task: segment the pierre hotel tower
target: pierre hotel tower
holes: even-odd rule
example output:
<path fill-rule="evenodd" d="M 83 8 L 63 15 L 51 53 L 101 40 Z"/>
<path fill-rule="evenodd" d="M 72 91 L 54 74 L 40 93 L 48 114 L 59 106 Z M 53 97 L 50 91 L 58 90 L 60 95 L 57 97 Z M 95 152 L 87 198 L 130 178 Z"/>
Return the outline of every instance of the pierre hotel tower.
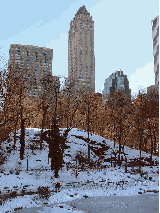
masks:
<path fill-rule="evenodd" d="M 68 80 L 71 82 L 75 82 L 75 90 L 78 91 L 83 91 L 83 92 L 87 91 L 95 93 L 95 67 L 94 46 L 94 21 L 92 20 L 92 16 L 89 15 L 91 14 L 87 11 L 85 6 L 81 6 L 78 10 L 70 24 L 70 27 L 68 41 Z"/>

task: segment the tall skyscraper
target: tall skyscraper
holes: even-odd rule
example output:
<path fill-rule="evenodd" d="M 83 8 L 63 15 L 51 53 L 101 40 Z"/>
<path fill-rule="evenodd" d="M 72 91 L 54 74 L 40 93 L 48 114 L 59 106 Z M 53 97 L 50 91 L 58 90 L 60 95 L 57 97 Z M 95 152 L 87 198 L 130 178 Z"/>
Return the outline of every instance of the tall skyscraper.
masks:
<path fill-rule="evenodd" d="M 111 74 L 109 77 L 105 79 L 104 88 L 102 91 L 102 98 L 105 102 L 107 100 L 107 96 L 118 90 L 122 90 L 123 91 L 130 97 L 131 97 L 131 89 L 129 89 L 129 82 L 127 76 L 128 75 L 123 74 L 123 71 L 119 70 L 121 71 L 117 71 Z"/>
<path fill-rule="evenodd" d="M 53 50 L 48 48 L 40 47 L 29 45 L 11 44 L 9 52 L 9 72 L 14 72 L 16 76 L 21 76 L 21 77 L 23 81 L 27 92 L 29 96 L 33 98 L 39 96 L 37 95 L 41 95 L 46 88 L 47 83 L 48 79 L 49 81 L 53 78 L 52 73 L 52 68 Z M 49 85 L 48 88 L 49 90 Z"/>
<path fill-rule="evenodd" d="M 83 5 L 84 6 L 80 7 L 72 21 L 71 20 L 70 27 L 68 41 L 68 81 L 71 82 L 75 82 L 72 84 L 75 84 L 74 89 L 75 92 L 83 91 L 84 92 L 86 91 L 95 92 L 95 67 L 94 46 L 94 21 L 92 20 L 92 16 L 89 15 L 91 14 L 87 11 L 85 6 Z"/>
<path fill-rule="evenodd" d="M 154 61 L 154 65 L 155 81 L 155 85 L 159 85 L 159 16 L 155 17 L 152 21 L 152 31 L 153 47 L 153 51 Z"/>

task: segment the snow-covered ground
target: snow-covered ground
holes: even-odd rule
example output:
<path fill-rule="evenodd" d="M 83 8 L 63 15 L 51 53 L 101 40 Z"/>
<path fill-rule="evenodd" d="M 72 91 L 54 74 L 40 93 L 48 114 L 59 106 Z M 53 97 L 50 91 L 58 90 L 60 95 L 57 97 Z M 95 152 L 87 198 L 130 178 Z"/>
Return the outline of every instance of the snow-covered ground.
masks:
<path fill-rule="evenodd" d="M 57 203 L 55 207 L 44 207 L 38 212 L 82 212 L 80 211 L 74 210 L 74 208 L 67 205 L 61 205 L 61 203 L 74 200 L 75 199 L 84 198 L 83 196 L 93 197 L 104 196 L 127 196 L 138 195 L 138 192 L 147 193 L 153 193 L 146 190 L 155 190 L 159 191 L 159 177 L 157 173 L 159 166 L 153 166 L 153 168 L 146 166 L 142 167 L 142 171 L 147 172 L 146 180 L 138 174 L 125 173 L 125 167 L 110 167 L 110 162 L 105 162 L 103 161 L 101 165 L 107 167 L 101 170 L 97 168 L 85 171 L 79 169 L 77 179 L 75 174 L 76 170 L 76 163 L 74 159 L 76 155 L 80 150 L 84 157 L 87 153 L 88 144 L 80 137 L 87 138 L 87 134 L 84 130 L 74 129 L 71 130 L 68 135 L 68 141 L 66 144 L 70 147 L 64 151 L 64 161 L 65 163 L 63 167 L 59 172 L 59 178 L 54 178 L 54 171 L 50 171 L 50 161 L 48 162 L 48 144 L 44 141 L 42 150 L 37 149 L 32 151 L 29 147 L 33 145 L 33 141 L 36 142 L 40 137 L 35 135 L 40 133 L 40 129 L 26 129 L 25 146 L 25 151 L 24 160 L 19 160 L 19 139 L 17 139 L 17 150 L 12 150 L 11 153 L 7 153 L 7 147 L 13 147 L 13 135 L 11 135 L 11 141 L 7 143 L 7 141 L 2 144 L 2 148 L 5 152 L 7 159 L 0 169 L 4 173 L 0 173 L 0 190 L 2 194 L 12 191 L 17 187 L 17 192 L 19 192 L 23 189 L 34 191 L 36 191 L 39 186 L 47 186 L 51 189 L 55 189 L 55 184 L 60 181 L 61 189 L 58 193 L 52 192 L 48 200 L 40 199 L 38 195 L 27 195 L 6 200 L 0 208 L 0 212 L 4 212 L 8 211 L 13 212 L 14 208 L 21 207 L 25 208 L 36 207 L 42 207 L 44 203 L 49 205 Z M 114 142 L 108 140 L 96 135 L 90 134 L 90 138 L 92 142 L 96 142 L 96 144 L 92 143 L 91 147 L 99 148 L 105 143 L 109 148 L 105 153 L 106 158 L 111 156 L 111 153 L 114 149 Z M 139 157 L 139 151 L 125 147 L 124 151 L 127 155 L 127 159 L 132 158 Z M 91 150 L 91 159 L 95 161 L 98 160 L 98 156 Z M 150 155 L 142 151 L 142 157 L 150 157 Z M 66 163 L 70 162 L 72 166 L 67 170 Z M 159 162 L 159 158 L 153 155 L 153 159 Z M 29 154 L 28 161 L 28 172 L 27 169 L 27 153 Z M 116 144 L 116 149 L 118 149 L 118 144 Z M 150 176 L 153 180 L 148 180 Z M 5 187 L 9 187 L 6 190 Z M 123 181 L 125 182 L 118 182 Z"/>

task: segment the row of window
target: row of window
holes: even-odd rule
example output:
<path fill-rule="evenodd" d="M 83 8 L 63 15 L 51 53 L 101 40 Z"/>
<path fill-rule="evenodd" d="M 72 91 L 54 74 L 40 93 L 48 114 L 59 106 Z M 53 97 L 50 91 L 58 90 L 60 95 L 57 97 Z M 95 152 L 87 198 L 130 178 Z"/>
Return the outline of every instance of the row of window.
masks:
<path fill-rule="evenodd" d="M 159 49 L 159 45 L 158 44 L 156 54 L 154 56 L 154 64 L 156 64 L 157 60 L 159 61 L 159 58 L 158 59 L 156 58 L 159 57 Z"/>
<path fill-rule="evenodd" d="M 157 38 L 159 37 L 159 25 L 157 31 L 157 32 L 153 40 L 153 48 L 155 46 L 157 42 Z"/>
<path fill-rule="evenodd" d="M 43 66 L 48 66 L 48 60 L 46 57 L 43 61 L 41 60 L 36 60 L 35 58 L 34 63 L 40 64 L 39 63 L 42 65 L 43 63 Z M 22 57 L 20 58 L 21 57 L 16 57 L 15 62 L 21 63 L 22 65 L 23 62 L 23 58 Z M 30 62 L 30 64 L 34 62 L 32 61 L 28 58 L 26 58 L 24 59 L 27 65 L 28 62 Z M 13 63 L 15 61 L 12 59 L 10 59 L 10 63 Z M 49 63 L 49 66 L 51 66 L 51 63 Z"/>
<path fill-rule="evenodd" d="M 48 57 L 46 56 L 51 55 L 46 52 L 42 53 L 40 53 L 36 51 L 34 51 L 34 54 L 37 59 L 39 54 L 39 57 Z M 26 52 L 22 51 L 23 56 L 25 53 L 25 55 L 33 57 L 33 52 L 25 51 Z M 20 49 L 16 48 L 15 53 L 15 55 L 20 56 Z M 12 48 L 10 51 L 10 56 L 11 55 L 13 55 L 13 53 L 12 54 L 11 52 L 13 52 L 13 50 Z"/>
<path fill-rule="evenodd" d="M 87 23 L 82 23 L 81 21 L 80 26 L 81 30 L 83 27 L 83 29 L 87 29 L 87 28 L 91 30 L 93 30 L 92 25 L 89 26 Z"/>

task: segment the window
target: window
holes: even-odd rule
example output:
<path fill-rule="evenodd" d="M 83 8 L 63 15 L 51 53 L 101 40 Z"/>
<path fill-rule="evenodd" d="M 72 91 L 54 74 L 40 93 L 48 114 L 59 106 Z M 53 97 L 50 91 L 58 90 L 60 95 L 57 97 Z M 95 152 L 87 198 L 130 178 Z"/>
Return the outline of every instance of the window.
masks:
<path fill-rule="evenodd" d="M 44 60 L 46 64 L 48 60 L 47 61 L 47 57 L 46 55 Z"/>
<path fill-rule="evenodd" d="M 39 53 L 35 52 L 36 61 L 38 58 L 38 54 Z"/>
<path fill-rule="evenodd" d="M 27 56 L 29 56 L 29 52 L 27 50 L 26 52 Z"/>
<path fill-rule="evenodd" d="M 18 48 L 15 50 L 19 53 L 20 53 L 20 49 Z"/>

